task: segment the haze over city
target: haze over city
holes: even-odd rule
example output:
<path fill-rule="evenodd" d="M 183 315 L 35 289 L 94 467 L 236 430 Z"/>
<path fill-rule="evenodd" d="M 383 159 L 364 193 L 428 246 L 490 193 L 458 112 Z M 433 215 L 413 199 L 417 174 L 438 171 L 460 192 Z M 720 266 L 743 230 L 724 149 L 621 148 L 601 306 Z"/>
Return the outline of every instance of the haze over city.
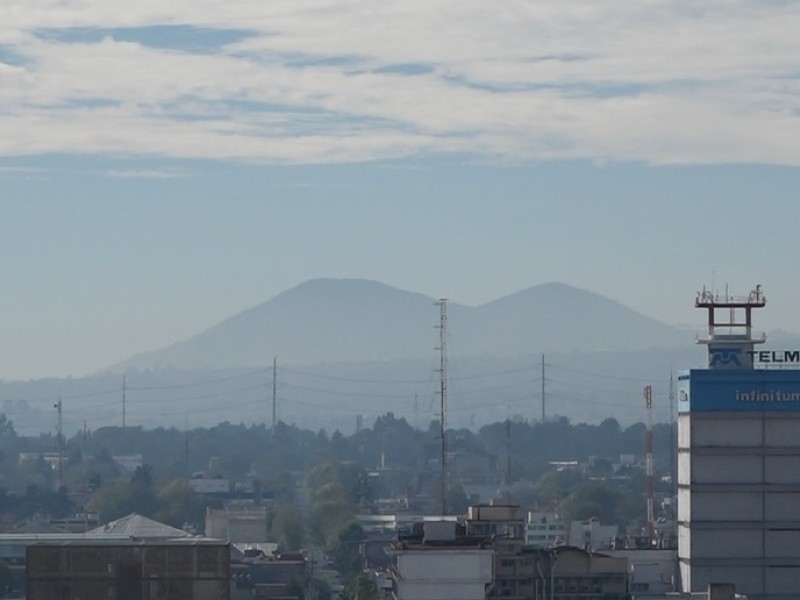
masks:
<path fill-rule="evenodd" d="M 312 278 L 363 278 L 473 306 L 546 282 L 559 281 L 600 294 L 665 323 L 701 330 L 704 316 L 693 308 L 694 293 L 704 285 L 741 295 L 760 282 L 769 300 L 756 326 L 798 332 L 795 309 L 800 292 L 794 273 L 800 173 L 797 61 L 800 13 L 795 2 L 704 3 L 701 8 L 671 3 L 556 3 L 405 2 L 401 7 L 362 2 L 137 3 L 120 12 L 96 0 L 64 3 L 9 1 L 0 8 L 0 268 L 0 379 L 83 376 L 136 355 L 183 340 Z"/>

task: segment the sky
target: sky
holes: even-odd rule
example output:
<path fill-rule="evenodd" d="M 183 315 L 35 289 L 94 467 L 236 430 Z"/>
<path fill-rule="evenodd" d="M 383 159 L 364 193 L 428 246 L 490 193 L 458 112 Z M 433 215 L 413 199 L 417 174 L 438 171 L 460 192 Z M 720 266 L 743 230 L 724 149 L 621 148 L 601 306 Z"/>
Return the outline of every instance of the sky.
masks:
<path fill-rule="evenodd" d="M 702 286 L 743 294 L 762 283 L 769 303 L 756 325 L 800 333 L 795 307 L 800 296 L 797 273 L 800 171 L 800 2 L 772 0 L 687 2 L 406 0 L 402 2 L 290 0 L 143 0 L 120 7 L 101 0 L 3 0 L 0 14 L 0 380 L 85 375 L 136 354 L 174 343 L 314 277 L 364 278 L 473 306 L 545 282 L 558 281 L 596 292 L 665 322 L 702 329 L 703 316 L 692 304 Z"/>

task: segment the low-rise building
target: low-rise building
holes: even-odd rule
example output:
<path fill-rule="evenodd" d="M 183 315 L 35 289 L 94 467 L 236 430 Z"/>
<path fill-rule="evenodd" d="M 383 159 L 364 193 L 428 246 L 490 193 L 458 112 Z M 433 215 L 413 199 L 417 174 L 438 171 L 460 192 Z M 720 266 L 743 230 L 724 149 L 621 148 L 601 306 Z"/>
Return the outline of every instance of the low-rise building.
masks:
<path fill-rule="evenodd" d="M 493 551 L 486 545 L 485 538 L 468 536 L 462 531 L 458 531 L 457 523 L 445 521 L 440 523 L 428 522 L 416 528 L 413 534 L 399 537 L 390 548 L 393 561 L 391 572 L 392 588 L 384 593 L 387 600 L 485 600 L 487 587 L 493 580 Z"/>
<path fill-rule="evenodd" d="M 206 514 L 205 535 L 209 537 L 237 543 L 258 543 L 268 541 L 267 510 L 264 506 L 245 505 L 245 506 L 218 509 L 208 508 Z"/>
<path fill-rule="evenodd" d="M 528 515 L 525 538 L 526 545 L 541 548 L 549 548 L 561 545 L 566 545 L 568 540 L 568 531 L 567 522 L 557 513 L 536 512 L 530 511 Z"/>
<path fill-rule="evenodd" d="M 572 521 L 569 528 L 568 543 L 570 545 L 587 549 L 606 549 L 612 547 L 614 540 L 619 536 L 619 527 L 616 525 L 605 525 L 596 519 L 592 518 L 584 521 Z"/>
<path fill-rule="evenodd" d="M 113 598 L 119 600 L 170 600 L 176 598 L 190 598 L 194 600 L 228 600 L 230 596 L 230 551 L 227 544 L 214 540 L 193 538 L 166 542 L 75 541 L 54 543 L 38 542 L 27 547 L 27 600 L 82 599 Z"/>

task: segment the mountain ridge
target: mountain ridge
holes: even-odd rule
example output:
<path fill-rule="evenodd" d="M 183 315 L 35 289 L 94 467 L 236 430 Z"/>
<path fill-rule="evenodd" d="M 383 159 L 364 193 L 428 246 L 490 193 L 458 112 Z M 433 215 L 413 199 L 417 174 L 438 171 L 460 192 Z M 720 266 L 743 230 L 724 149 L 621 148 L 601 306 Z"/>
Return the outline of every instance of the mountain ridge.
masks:
<path fill-rule="evenodd" d="M 106 369 L 110 371 L 165 369 L 234 368 L 264 364 L 276 355 L 284 362 L 297 364 L 375 360 L 399 360 L 432 356 L 437 345 L 439 318 L 437 299 L 372 280 L 321 278 L 307 281 L 282 292 L 264 302 L 244 310 L 188 338 L 159 349 L 139 354 Z M 448 303 L 448 335 L 452 353 L 463 356 L 492 355 L 503 356 L 556 351 L 635 350 L 683 345 L 690 339 L 686 331 L 665 324 L 596 293 L 559 282 L 549 282 L 529 287 L 474 307 L 452 301 Z"/>

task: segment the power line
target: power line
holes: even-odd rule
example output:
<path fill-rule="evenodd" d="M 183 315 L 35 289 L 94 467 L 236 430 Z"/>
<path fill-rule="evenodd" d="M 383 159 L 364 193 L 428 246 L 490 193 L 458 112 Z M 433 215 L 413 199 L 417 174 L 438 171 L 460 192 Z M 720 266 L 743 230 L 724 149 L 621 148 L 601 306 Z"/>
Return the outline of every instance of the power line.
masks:
<path fill-rule="evenodd" d="M 581 374 L 587 376 L 613 380 L 626 381 L 636 383 L 640 383 L 649 381 L 648 379 L 617 376 L 606 374 L 597 373 L 576 369 L 561 366 L 552 364 L 548 364 L 549 368 L 567 372 Z"/>
<path fill-rule="evenodd" d="M 263 374 L 263 369 L 258 369 L 239 374 L 208 380 L 183 384 L 172 384 L 152 386 L 129 386 L 128 389 L 138 391 L 152 391 L 170 389 L 179 389 L 184 388 L 197 387 L 214 383 L 218 383 L 252 376 L 258 374 Z"/>
<path fill-rule="evenodd" d="M 348 382 L 370 384 L 404 385 L 405 384 L 419 384 L 430 383 L 432 379 L 408 379 L 404 380 L 392 379 L 368 379 L 348 377 L 317 373 L 293 368 L 281 367 L 282 372 L 297 374 L 323 379 Z"/>

